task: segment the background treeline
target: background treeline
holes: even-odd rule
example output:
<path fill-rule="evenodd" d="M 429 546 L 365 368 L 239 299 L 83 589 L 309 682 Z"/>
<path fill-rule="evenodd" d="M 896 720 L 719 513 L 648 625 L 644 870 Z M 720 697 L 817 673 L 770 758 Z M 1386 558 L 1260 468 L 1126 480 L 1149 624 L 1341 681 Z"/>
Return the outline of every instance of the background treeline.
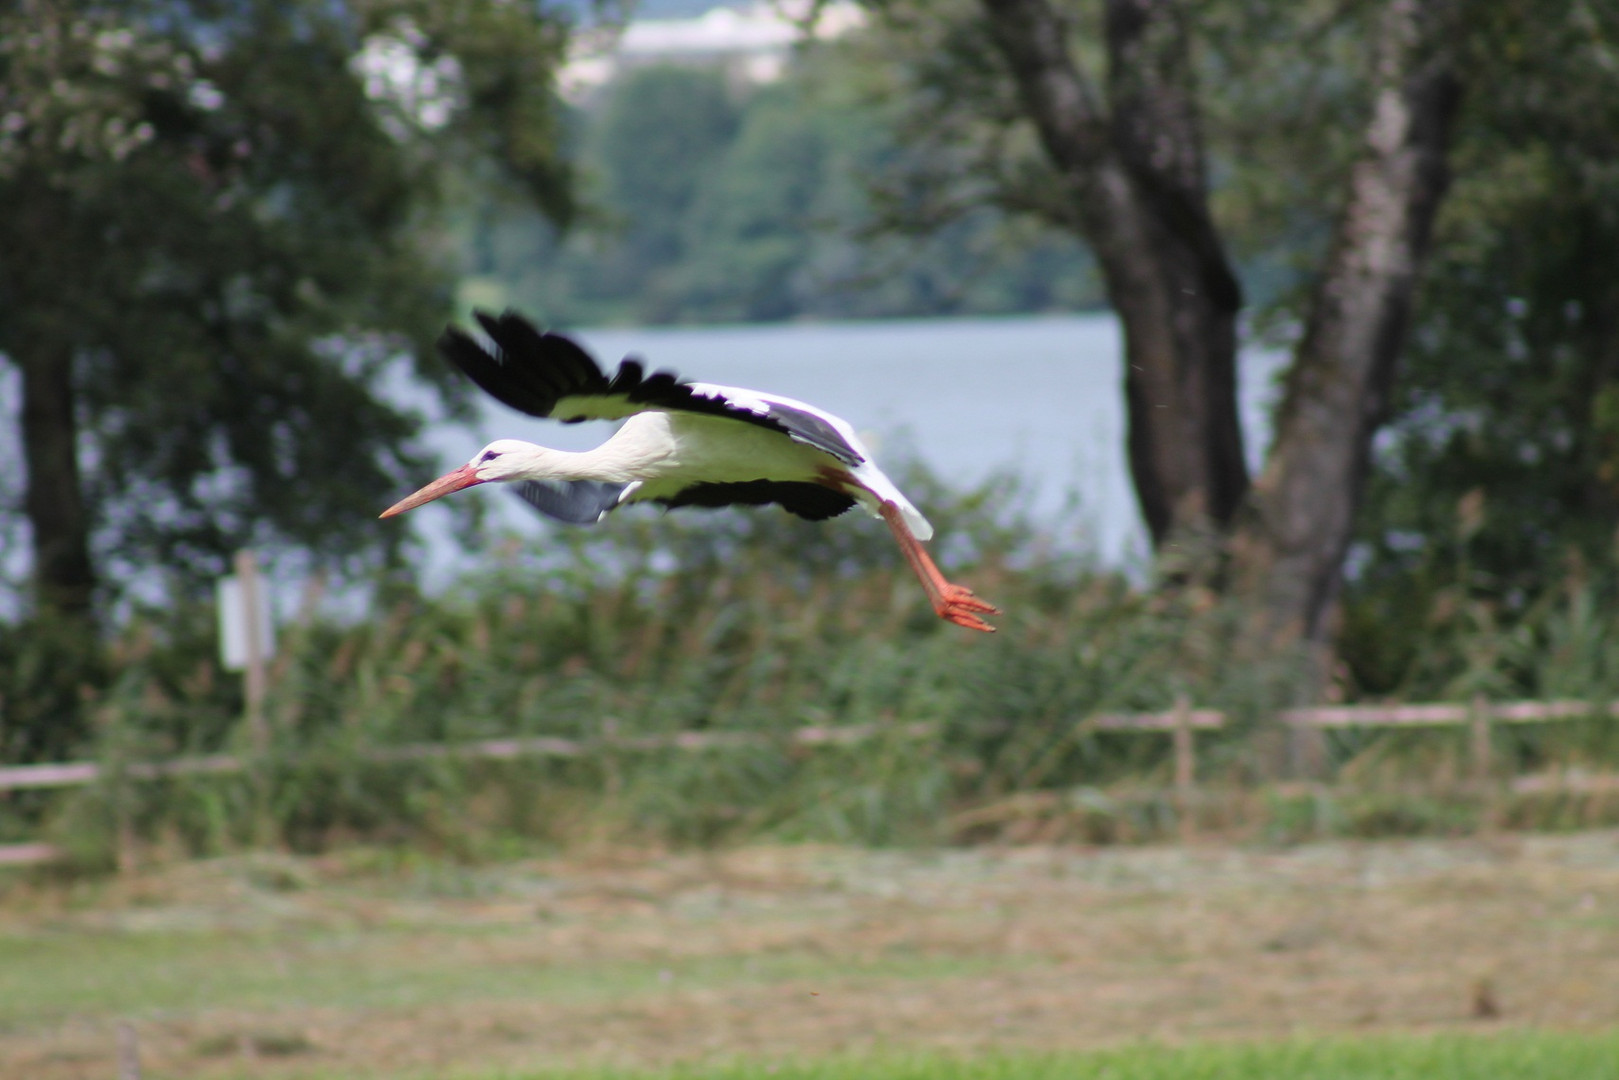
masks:
<path fill-rule="evenodd" d="M 852 47 L 824 41 L 806 49 L 776 82 L 753 84 L 721 66 L 633 66 L 571 107 L 568 116 L 588 211 L 565 231 L 531 208 L 472 190 L 454 226 L 455 245 L 464 255 L 463 297 L 471 303 L 517 306 L 564 325 L 760 322 L 799 318 L 859 318 L 1072 311 L 1099 307 L 1103 300 L 1092 262 L 1076 239 L 984 206 L 934 224 L 892 228 L 893 213 L 908 195 L 882 186 L 908 152 L 896 139 L 897 109 L 885 99 L 882 76 Z"/>

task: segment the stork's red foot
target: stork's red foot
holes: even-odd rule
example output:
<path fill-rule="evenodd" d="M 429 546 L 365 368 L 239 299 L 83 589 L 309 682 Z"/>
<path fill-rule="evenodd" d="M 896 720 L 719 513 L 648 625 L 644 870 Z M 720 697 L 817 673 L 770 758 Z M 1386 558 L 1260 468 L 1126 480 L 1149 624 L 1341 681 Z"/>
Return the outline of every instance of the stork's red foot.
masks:
<path fill-rule="evenodd" d="M 934 609 L 940 617 L 966 628 L 987 632 L 993 632 L 997 629 L 980 618 L 980 614 L 998 615 L 1001 611 L 993 605 L 979 598 L 966 587 L 945 582 L 940 593 L 933 598 Z"/>
<path fill-rule="evenodd" d="M 977 616 L 984 614 L 1000 614 L 999 609 L 975 596 L 970 589 L 947 581 L 911 530 L 898 506 L 893 501 L 884 501 L 879 508 L 879 513 L 891 529 L 902 551 L 925 590 L 937 615 L 962 627 L 992 633 L 996 628 Z"/>

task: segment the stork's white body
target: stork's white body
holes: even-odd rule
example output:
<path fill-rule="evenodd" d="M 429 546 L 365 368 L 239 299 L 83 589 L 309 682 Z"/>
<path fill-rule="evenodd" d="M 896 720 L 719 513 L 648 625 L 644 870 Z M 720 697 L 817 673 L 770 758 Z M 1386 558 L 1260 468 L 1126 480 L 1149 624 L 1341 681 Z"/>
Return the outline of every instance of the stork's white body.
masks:
<path fill-rule="evenodd" d="M 895 504 L 918 541 L 932 538 L 932 525 L 873 461 L 868 449 L 845 420 L 795 400 L 696 383 L 694 387 L 720 395 L 755 394 L 756 399 L 812 412 L 838 429 L 850 446 L 865 460 L 851 468 L 823 451 L 762 428 L 698 414 L 652 411 L 632 415 L 612 437 L 594 450 L 578 453 L 566 464 L 575 478 L 627 484 L 619 503 L 664 500 L 695 483 L 739 483 L 760 479 L 823 484 L 829 472 L 846 472 L 856 483 L 848 492 L 872 517 L 880 518 L 882 502 Z M 536 476 L 528 472 L 488 479 L 556 479 L 555 467 L 548 461 Z"/>

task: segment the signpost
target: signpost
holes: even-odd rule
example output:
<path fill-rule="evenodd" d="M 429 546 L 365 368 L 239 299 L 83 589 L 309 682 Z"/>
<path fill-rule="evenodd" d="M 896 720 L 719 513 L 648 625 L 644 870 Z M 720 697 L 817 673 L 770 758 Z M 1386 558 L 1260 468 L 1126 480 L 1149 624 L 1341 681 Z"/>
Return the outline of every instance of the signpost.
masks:
<path fill-rule="evenodd" d="M 264 722 L 263 705 L 267 683 L 266 663 L 274 654 L 273 612 L 259 572 L 255 553 L 244 549 L 235 556 L 236 575 L 220 579 L 217 588 L 221 658 L 224 669 L 244 671 L 245 714 L 254 747 L 261 752 L 268 747 L 268 735 Z"/>

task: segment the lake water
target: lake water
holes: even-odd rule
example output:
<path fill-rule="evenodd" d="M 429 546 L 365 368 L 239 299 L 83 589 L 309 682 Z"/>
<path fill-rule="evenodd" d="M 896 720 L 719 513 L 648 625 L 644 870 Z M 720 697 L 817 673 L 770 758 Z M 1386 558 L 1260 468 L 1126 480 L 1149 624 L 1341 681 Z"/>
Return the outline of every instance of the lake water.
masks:
<path fill-rule="evenodd" d="M 1058 542 L 1092 552 L 1110 566 L 1140 562 L 1146 538 L 1128 478 L 1122 386 L 1122 347 L 1118 322 L 1111 314 L 680 328 L 588 329 L 571 332 L 609 369 L 626 353 L 695 380 L 752 388 L 797 398 L 841 415 L 870 439 L 878 459 L 903 447 L 951 483 L 973 487 L 996 473 L 1012 472 L 1027 491 L 1026 506 L 1037 525 L 1061 530 Z M 448 468 L 467 459 L 486 442 L 506 436 L 574 450 L 595 445 L 612 433 L 606 424 L 561 425 L 528 417 L 487 400 L 473 430 L 451 424 L 434 428 L 430 442 Z M 1240 407 L 1251 464 L 1257 464 L 1268 439 L 1268 410 L 1281 357 L 1251 348 L 1244 352 L 1240 375 Z M 428 508 L 413 515 L 433 543 L 429 580 L 443 580 L 465 561 L 437 530 L 448 522 Z M 462 496 L 496 498 L 501 519 L 520 529 L 536 529 L 532 514 L 497 490 L 485 489 Z M 861 527 L 862 522 L 840 519 L 827 527 Z"/>

